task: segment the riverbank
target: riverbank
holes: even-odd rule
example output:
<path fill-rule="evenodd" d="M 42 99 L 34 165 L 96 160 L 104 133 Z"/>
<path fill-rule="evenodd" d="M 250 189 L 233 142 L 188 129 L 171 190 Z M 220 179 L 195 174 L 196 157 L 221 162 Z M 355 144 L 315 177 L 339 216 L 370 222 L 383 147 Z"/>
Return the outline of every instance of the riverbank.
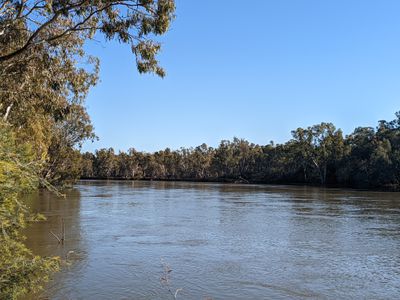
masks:
<path fill-rule="evenodd" d="M 81 177 L 80 180 L 113 181 L 138 181 L 173 182 L 194 182 L 201 183 L 242 184 L 252 184 L 271 185 L 290 186 L 294 186 L 321 187 L 331 189 L 349 189 L 359 191 L 369 191 L 392 192 L 400 192 L 400 186 L 396 185 L 388 185 L 383 187 L 369 188 L 355 187 L 343 185 L 334 184 L 330 184 L 322 185 L 314 183 L 290 182 L 269 182 L 240 179 L 227 178 L 207 179 L 187 178 L 183 179 L 153 178 L 141 178 L 137 179 L 116 177 L 105 178 L 95 177 Z"/>

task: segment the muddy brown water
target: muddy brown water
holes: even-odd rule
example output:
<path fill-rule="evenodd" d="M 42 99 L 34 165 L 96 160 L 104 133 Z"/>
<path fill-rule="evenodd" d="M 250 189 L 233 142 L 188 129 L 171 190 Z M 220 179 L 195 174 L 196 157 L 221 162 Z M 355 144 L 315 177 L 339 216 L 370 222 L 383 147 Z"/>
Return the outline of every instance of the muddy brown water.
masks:
<path fill-rule="evenodd" d="M 35 224 L 27 230 L 28 246 L 38 255 L 68 257 L 69 265 L 53 277 L 42 295 L 31 295 L 28 299 L 173 299 L 172 293 L 181 288 L 176 299 L 370 299 L 400 299 L 400 193 L 387 193 L 306 187 L 170 182 L 82 181 L 68 192 L 64 200 L 44 191 L 29 196 L 27 200 L 34 211 L 45 213 L 47 221 Z M 65 220 L 66 242 L 61 246 L 49 231 L 59 234 L 61 217 Z M 169 264 L 168 285 L 162 280 L 165 264 Z"/>

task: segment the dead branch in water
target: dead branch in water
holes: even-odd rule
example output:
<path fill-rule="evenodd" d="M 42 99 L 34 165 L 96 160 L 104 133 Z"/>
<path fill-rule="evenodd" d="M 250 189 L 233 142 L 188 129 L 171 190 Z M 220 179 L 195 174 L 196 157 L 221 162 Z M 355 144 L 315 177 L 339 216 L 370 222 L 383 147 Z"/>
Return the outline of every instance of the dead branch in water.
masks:
<path fill-rule="evenodd" d="M 57 239 L 58 243 L 61 243 L 61 239 L 54 233 L 51 231 L 49 232 Z"/>
<path fill-rule="evenodd" d="M 178 293 L 184 289 L 180 288 L 179 288 L 174 291 L 176 292 L 172 292 L 171 287 L 171 281 L 170 274 L 172 271 L 172 270 L 168 264 L 164 262 L 164 261 L 161 257 L 161 263 L 163 267 L 163 275 L 160 279 L 162 285 L 165 286 L 168 291 L 173 297 L 176 300 L 177 298 Z"/>
<path fill-rule="evenodd" d="M 64 245 L 65 237 L 65 223 L 64 218 L 61 218 L 61 225 L 60 223 L 61 231 L 61 237 L 60 237 L 52 231 L 49 232 L 57 239 L 58 243 Z"/>

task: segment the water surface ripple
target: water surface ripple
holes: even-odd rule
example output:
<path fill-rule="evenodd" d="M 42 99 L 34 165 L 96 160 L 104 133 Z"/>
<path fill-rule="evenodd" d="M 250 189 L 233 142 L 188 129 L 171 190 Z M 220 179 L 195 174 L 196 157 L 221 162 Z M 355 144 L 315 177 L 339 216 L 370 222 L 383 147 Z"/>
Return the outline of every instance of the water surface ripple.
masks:
<path fill-rule="evenodd" d="M 128 182 L 82 181 L 62 199 L 44 191 L 29 197 L 31 207 L 36 211 L 44 213 L 49 219 L 45 222 L 33 225 L 28 231 L 28 244 L 36 254 L 67 256 L 71 263 L 50 282 L 45 293 L 30 298 L 67 299 L 172 299 L 166 287 L 159 281 L 163 274 L 162 261 L 170 266 L 169 283 L 171 291 L 182 288 L 177 299 L 349 299 L 398 299 L 400 295 L 400 194 L 317 188 L 256 185 L 236 185 L 170 182 Z M 49 232 L 59 232 L 60 218 L 64 218 L 67 228 L 65 245 L 61 247 Z"/>

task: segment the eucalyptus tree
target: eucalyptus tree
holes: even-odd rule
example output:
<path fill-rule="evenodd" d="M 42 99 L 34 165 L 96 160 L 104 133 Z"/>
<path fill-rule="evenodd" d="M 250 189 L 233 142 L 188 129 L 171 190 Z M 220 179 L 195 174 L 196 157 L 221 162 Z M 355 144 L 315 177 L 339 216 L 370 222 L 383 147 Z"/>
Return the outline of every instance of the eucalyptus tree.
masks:
<path fill-rule="evenodd" d="M 350 186 L 363 187 L 368 187 L 371 182 L 371 169 L 370 160 L 375 148 L 376 140 L 376 133 L 373 127 L 357 127 L 351 134 L 347 136 L 345 140 L 346 154 L 343 159 L 339 171 L 339 182 Z"/>
<path fill-rule="evenodd" d="M 200 179 L 202 180 L 207 179 L 211 176 L 210 171 L 211 163 L 214 150 L 212 147 L 206 146 L 208 145 L 204 143 L 194 148 L 191 154 L 191 173 L 194 174 L 195 178 Z"/>
<path fill-rule="evenodd" d="M 96 151 L 95 154 L 95 159 L 94 166 L 95 172 L 99 178 L 109 178 L 116 177 L 116 172 L 118 167 L 117 162 L 117 158 L 113 148 L 109 148 L 107 149 L 101 149 Z"/>
<path fill-rule="evenodd" d="M 90 121 L 84 108 L 84 100 L 90 88 L 97 83 L 99 67 L 98 59 L 85 52 L 85 41 L 102 36 L 107 40 L 116 40 L 130 46 L 139 72 L 152 72 L 164 77 L 165 72 L 157 60 L 157 54 L 160 50 L 160 46 L 155 37 L 167 31 L 174 16 L 175 5 L 173 0 L 61 0 L 22 0 L 18 1 L 0 0 L 0 113 L 4 119 L 16 128 L 21 139 L 27 139 L 31 141 L 38 153 L 38 158 L 45 158 L 48 167 L 44 172 L 45 176 L 59 178 L 63 177 L 56 174 L 61 157 L 61 153 L 73 154 L 73 147 L 79 146 L 82 141 L 94 138 Z M 71 134 L 75 135 L 74 144 L 69 143 Z"/>
<path fill-rule="evenodd" d="M 333 168 L 336 163 L 340 160 L 343 154 L 343 136 L 341 130 L 336 130 L 335 126 L 331 123 L 323 123 L 306 128 L 305 129 L 299 128 L 292 132 L 295 144 L 297 145 L 303 160 L 303 171 L 306 177 L 307 168 L 308 164 L 312 165 L 319 178 L 321 184 L 326 184 L 327 178 L 328 167 L 330 164 Z"/>
<path fill-rule="evenodd" d="M 141 178 L 143 177 L 143 169 L 141 164 L 143 161 L 143 155 L 140 151 L 139 153 L 135 148 L 129 148 L 128 151 L 130 166 L 131 177 L 132 179 Z"/>
<path fill-rule="evenodd" d="M 232 177 L 233 171 L 233 162 L 234 158 L 232 152 L 231 142 L 227 140 L 222 140 L 219 145 L 215 150 L 211 163 L 211 168 L 213 172 L 215 177 L 223 178 L 227 178 Z"/>
<path fill-rule="evenodd" d="M 58 183 L 75 180 L 82 171 L 81 157 L 77 150 L 84 140 L 95 138 L 90 120 L 84 106 L 84 101 L 89 89 L 98 82 L 99 60 L 85 52 L 85 42 L 102 36 L 106 40 L 116 40 L 131 47 L 133 58 L 140 73 L 149 72 L 164 76 L 165 72 L 158 62 L 157 57 L 160 47 L 156 37 L 167 31 L 174 16 L 175 5 L 173 0 L 0 0 L 0 115 L 1 119 L 0 152 L 0 221 L 2 228 L 0 235 L 0 299 L 13 299 L 30 290 L 40 288 L 40 280 L 47 277 L 47 271 L 56 267 L 40 257 L 34 257 L 22 243 L 23 237 L 18 232 L 28 220 L 26 209 L 18 200 L 19 193 L 22 189 L 20 183 L 36 178 L 38 183 L 48 183 L 43 178 Z M 107 176 L 115 176 L 115 154 L 111 151 L 105 151 L 105 159 L 100 169 L 96 162 L 86 165 L 88 175 L 100 170 Z M 19 144 L 30 149 L 28 164 L 38 166 L 27 173 L 20 161 L 25 156 L 20 153 Z M 6 189 L 10 186 L 14 186 L 14 190 Z M 32 188 L 38 185 L 32 184 Z"/>
<path fill-rule="evenodd" d="M 93 178 L 96 176 L 94 168 L 94 162 L 95 158 L 94 154 L 89 152 L 86 152 L 82 154 L 81 160 L 82 170 L 81 177 L 86 178 Z"/>
<path fill-rule="evenodd" d="M 373 182 L 378 185 L 398 185 L 400 177 L 400 168 L 399 170 L 400 163 L 399 159 L 400 155 L 400 112 L 396 112 L 396 119 L 389 121 L 379 121 L 376 131 L 376 145 L 371 158 L 371 162 L 373 166 Z"/>

